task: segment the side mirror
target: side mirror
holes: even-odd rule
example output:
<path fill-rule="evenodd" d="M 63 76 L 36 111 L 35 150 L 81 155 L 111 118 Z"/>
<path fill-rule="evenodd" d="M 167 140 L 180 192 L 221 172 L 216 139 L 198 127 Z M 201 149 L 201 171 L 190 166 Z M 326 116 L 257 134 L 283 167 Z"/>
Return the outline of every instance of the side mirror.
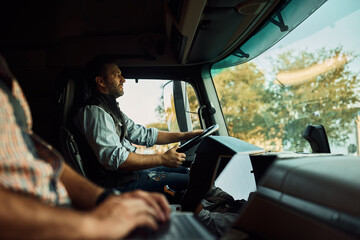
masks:
<path fill-rule="evenodd" d="M 325 129 L 323 125 L 308 125 L 306 128 L 304 134 L 303 132 L 303 137 L 310 143 L 313 153 L 330 153 L 330 149 L 328 140 Z"/>
<path fill-rule="evenodd" d="M 164 85 L 163 90 L 164 110 L 169 131 L 179 131 L 184 132 L 193 130 L 193 126 L 192 122 L 189 102 L 187 90 L 185 82 L 179 81 L 170 81 Z"/>
<path fill-rule="evenodd" d="M 179 132 L 180 130 L 176 116 L 175 106 L 175 102 L 173 90 L 173 81 L 168 81 L 163 87 L 163 94 L 162 99 L 163 97 L 164 112 L 169 132 L 170 131 Z"/>

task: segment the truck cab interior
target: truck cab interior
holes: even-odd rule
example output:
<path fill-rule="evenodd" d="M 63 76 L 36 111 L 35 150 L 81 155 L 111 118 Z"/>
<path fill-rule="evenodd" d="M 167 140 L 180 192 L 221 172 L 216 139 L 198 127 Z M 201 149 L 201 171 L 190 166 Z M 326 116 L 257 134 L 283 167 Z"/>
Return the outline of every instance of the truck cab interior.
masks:
<path fill-rule="evenodd" d="M 107 54 L 113 57 L 127 80 L 124 86 L 126 94 L 118 100 L 121 109 L 144 125 L 166 130 L 185 132 L 199 128 L 212 130 L 207 136 L 189 143 L 183 150 L 187 155 L 187 166 L 193 168 L 190 185 L 182 203 L 185 210 L 194 211 L 198 200 L 204 195 L 221 171 L 236 154 L 247 154 L 252 168 L 249 172 L 256 184 L 255 191 L 248 200 L 249 192 L 245 193 L 247 204 L 243 207 L 233 228 L 246 239 L 302 239 L 306 238 L 333 239 L 356 239 L 360 237 L 360 149 L 360 76 L 360 32 L 356 24 L 360 19 L 360 3 L 355 0 L 137 0 L 127 1 L 103 0 L 73 1 L 40 1 L 14 0 L 1 4 L 1 27 L 0 50 L 23 89 L 32 111 L 35 132 L 60 150 L 68 163 L 84 177 L 88 177 L 85 160 L 73 135 L 72 114 L 88 98 L 85 65 L 96 56 Z M 139 149 L 143 153 L 162 152 L 163 148 Z"/>

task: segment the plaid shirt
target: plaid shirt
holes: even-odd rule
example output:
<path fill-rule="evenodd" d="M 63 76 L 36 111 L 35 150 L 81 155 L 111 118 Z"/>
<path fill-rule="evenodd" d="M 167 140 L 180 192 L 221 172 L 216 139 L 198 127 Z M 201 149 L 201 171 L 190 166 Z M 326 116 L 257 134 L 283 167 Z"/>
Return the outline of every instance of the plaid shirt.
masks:
<path fill-rule="evenodd" d="M 70 205 L 70 201 L 66 189 L 59 179 L 63 166 L 63 160 L 60 154 L 48 144 L 32 132 L 32 120 L 29 107 L 18 83 L 15 79 L 12 82 L 12 95 L 19 100 L 20 104 L 24 111 L 26 116 L 27 129 L 21 129 L 16 122 L 13 108 L 6 93 L 0 88 L 0 182 L 0 188 L 4 188 L 38 198 L 43 202 L 50 205 Z M 28 148 L 22 134 L 25 132 L 31 136 L 38 156 L 34 156 Z"/>

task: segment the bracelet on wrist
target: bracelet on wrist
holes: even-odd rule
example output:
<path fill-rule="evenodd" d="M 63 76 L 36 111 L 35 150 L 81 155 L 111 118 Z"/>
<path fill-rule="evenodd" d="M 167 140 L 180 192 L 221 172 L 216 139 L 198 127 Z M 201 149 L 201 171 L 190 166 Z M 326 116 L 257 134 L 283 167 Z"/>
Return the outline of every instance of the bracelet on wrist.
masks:
<path fill-rule="evenodd" d="M 97 206 L 99 205 L 106 200 L 109 196 L 114 195 L 120 195 L 121 193 L 120 191 L 114 188 L 110 188 L 112 189 L 107 189 L 105 190 L 98 196 L 96 201 L 95 204 Z"/>

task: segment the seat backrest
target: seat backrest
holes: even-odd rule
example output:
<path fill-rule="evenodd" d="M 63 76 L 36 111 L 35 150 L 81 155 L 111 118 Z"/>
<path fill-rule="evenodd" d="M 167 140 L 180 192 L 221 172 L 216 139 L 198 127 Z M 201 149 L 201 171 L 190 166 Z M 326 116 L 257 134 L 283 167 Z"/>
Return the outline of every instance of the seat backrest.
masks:
<path fill-rule="evenodd" d="M 89 92 L 86 81 L 84 71 L 82 70 L 78 70 L 76 71 L 67 71 L 59 76 L 57 89 L 59 89 L 57 96 L 57 117 L 60 125 L 68 127 L 73 124 L 72 121 L 72 117 L 79 107 L 83 105 L 89 96 Z"/>
<path fill-rule="evenodd" d="M 59 132 L 60 143 L 62 151 L 63 156 L 66 161 L 72 168 L 85 177 L 87 177 L 84 170 L 83 164 L 78 146 L 74 138 L 74 136 L 67 128 L 63 127 L 62 126 L 60 133 Z"/>
<path fill-rule="evenodd" d="M 86 100 L 89 94 L 87 88 L 87 86 L 82 69 L 77 71 L 67 71 L 60 75 L 58 82 L 58 90 L 57 97 L 56 112 L 54 121 L 57 126 L 56 133 L 58 137 L 58 142 L 57 146 L 64 157 L 66 162 L 76 171 L 86 177 L 79 149 L 74 134 L 75 127 L 72 120 L 74 114 L 77 110 Z"/>

